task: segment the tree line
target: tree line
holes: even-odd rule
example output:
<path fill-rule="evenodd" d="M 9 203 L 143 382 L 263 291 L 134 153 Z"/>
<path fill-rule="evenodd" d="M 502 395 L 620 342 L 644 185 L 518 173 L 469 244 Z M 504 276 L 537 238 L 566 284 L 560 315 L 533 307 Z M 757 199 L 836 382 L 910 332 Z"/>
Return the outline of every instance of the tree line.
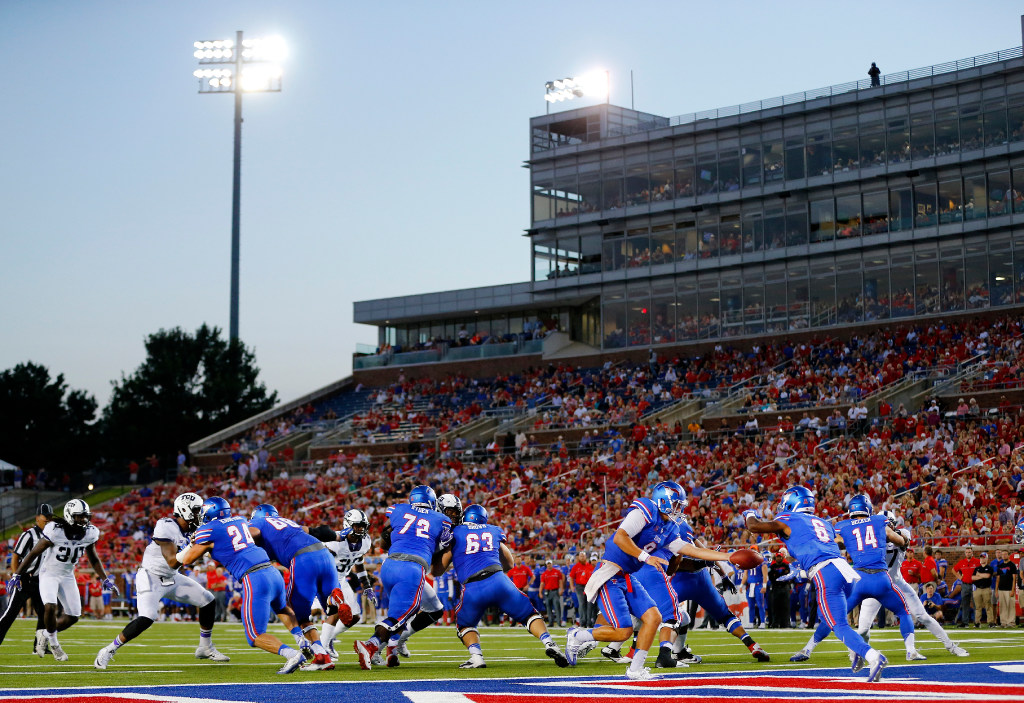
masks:
<path fill-rule="evenodd" d="M 225 340 L 219 328 L 203 325 L 192 334 L 178 327 L 150 334 L 145 341 L 146 358 L 134 372 L 111 382 L 113 390 L 109 403 L 100 411 L 96 398 L 84 391 L 69 388 L 62 372 L 53 377 L 45 366 L 29 361 L 0 372 L 0 458 L 22 468 L 26 474 L 45 468 L 54 482 L 66 471 L 77 485 L 83 475 L 107 476 L 112 480 L 124 480 L 129 462 L 156 454 L 163 466 L 173 466 L 178 450 L 195 440 L 275 406 L 278 397 L 260 381 L 254 352 L 238 340 Z"/>

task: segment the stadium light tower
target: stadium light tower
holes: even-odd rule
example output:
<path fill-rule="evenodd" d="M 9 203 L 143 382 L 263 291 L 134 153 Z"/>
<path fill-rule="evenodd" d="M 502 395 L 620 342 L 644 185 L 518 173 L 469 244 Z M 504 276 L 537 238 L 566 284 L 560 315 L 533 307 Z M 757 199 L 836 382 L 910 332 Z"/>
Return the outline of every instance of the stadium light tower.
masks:
<path fill-rule="evenodd" d="M 235 39 L 194 41 L 194 56 L 202 67 L 192 74 L 199 80 L 199 94 L 230 93 L 234 95 L 234 134 L 230 311 L 229 335 L 231 340 L 237 339 L 239 335 L 240 184 L 242 109 L 242 96 L 248 92 L 280 92 L 282 71 L 278 62 L 285 58 L 286 50 L 283 40 L 279 37 L 244 39 L 242 31 L 237 31 Z"/>
<path fill-rule="evenodd" d="M 598 70 L 576 77 L 553 80 L 545 83 L 545 98 L 548 114 L 552 103 L 584 97 L 596 97 L 602 99 L 607 103 L 610 99 L 610 73 L 606 70 Z"/>

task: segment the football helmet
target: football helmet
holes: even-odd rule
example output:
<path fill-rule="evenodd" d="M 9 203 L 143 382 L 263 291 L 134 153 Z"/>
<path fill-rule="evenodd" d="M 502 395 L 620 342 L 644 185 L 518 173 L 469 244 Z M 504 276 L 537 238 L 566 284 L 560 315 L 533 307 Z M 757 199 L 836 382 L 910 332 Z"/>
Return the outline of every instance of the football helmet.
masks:
<path fill-rule="evenodd" d="M 435 491 L 431 487 L 424 485 L 420 485 L 413 488 L 409 496 L 409 505 L 425 507 L 433 510 L 437 510 L 437 499 Z"/>
<path fill-rule="evenodd" d="M 488 512 L 484 507 L 478 504 L 472 504 L 465 509 L 463 516 L 463 521 L 466 523 L 471 523 L 481 525 L 488 524 Z"/>
<path fill-rule="evenodd" d="M 343 521 L 343 528 L 351 531 L 349 536 L 355 536 L 361 538 L 368 534 L 369 526 L 369 522 L 365 512 L 359 509 L 350 509 L 344 514 Z"/>
<path fill-rule="evenodd" d="M 813 512 L 816 502 L 814 494 L 806 487 L 797 485 L 789 487 L 783 492 L 780 502 L 780 507 L 781 511 L 790 512 Z"/>
<path fill-rule="evenodd" d="M 1022 517 L 1017 523 L 1015 527 L 1014 534 L 1014 542 L 1019 545 L 1024 545 L 1024 517 Z"/>
<path fill-rule="evenodd" d="M 83 499 L 72 499 L 65 504 L 63 511 L 64 518 L 68 524 L 84 527 L 89 525 L 91 520 L 91 514 L 89 505 Z"/>
<path fill-rule="evenodd" d="M 681 485 L 674 481 L 665 481 L 656 485 L 652 492 L 651 499 L 659 511 L 667 515 L 669 519 L 678 524 L 682 522 L 684 515 L 684 509 L 687 503 L 686 494 Z"/>
<path fill-rule="evenodd" d="M 895 511 L 890 510 L 885 513 L 886 518 L 887 526 L 895 531 L 897 530 L 898 524 L 899 519 Z"/>
<path fill-rule="evenodd" d="M 859 494 L 850 499 L 848 506 L 848 511 L 851 516 L 858 515 L 868 516 L 872 514 L 873 506 L 869 497 L 865 494 Z"/>
<path fill-rule="evenodd" d="M 201 524 L 203 501 L 202 497 L 195 493 L 188 492 L 182 494 L 175 498 L 173 505 L 173 515 L 185 521 L 186 525 L 189 529 L 194 529 Z"/>
<path fill-rule="evenodd" d="M 252 520 L 263 517 L 278 517 L 279 513 L 274 505 L 266 504 L 260 504 L 255 507 L 251 514 L 250 520 Z"/>
<path fill-rule="evenodd" d="M 231 508 L 229 503 L 223 498 L 218 496 L 209 498 L 204 501 L 202 507 L 202 524 L 206 524 L 215 519 L 225 518 L 231 516 Z"/>
<path fill-rule="evenodd" d="M 440 495 L 437 500 L 437 509 L 443 514 L 451 520 L 453 527 L 463 523 L 464 515 L 461 500 L 453 494 L 448 493 Z"/>

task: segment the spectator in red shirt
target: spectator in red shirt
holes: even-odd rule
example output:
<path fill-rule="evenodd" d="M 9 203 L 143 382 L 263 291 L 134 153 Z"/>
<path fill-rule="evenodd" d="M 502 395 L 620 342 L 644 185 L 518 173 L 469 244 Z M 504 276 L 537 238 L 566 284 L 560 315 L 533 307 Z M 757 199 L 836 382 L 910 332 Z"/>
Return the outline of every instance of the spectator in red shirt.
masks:
<path fill-rule="evenodd" d="M 925 583 L 930 582 L 937 582 L 939 578 L 938 573 L 938 569 L 936 561 L 933 556 L 933 549 L 931 545 L 925 545 L 924 550 L 923 569 L 921 575 L 921 581 Z"/>
<path fill-rule="evenodd" d="M 916 558 L 913 548 L 908 548 L 905 559 L 900 568 L 901 574 L 908 584 L 916 584 L 921 583 L 924 570 L 924 564 Z"/>
<path fill-rule="evenodd" d="M 971 625 L 971 619 L 970 615 L 973 602 L 973 577 L 974 571 L 980 564 L 980 560 L 974 556 L 973 548 L 968 545 L 965 549 L 965 556 L 954 564 L 954 577 L 960 579 L 962 583 L 961 596 L 961 607 L 956 619 L 958 626 L 965 627 Z"/>
<path fill-rule="evenodd" d="M 223 567 L 211 567 L 207 571 L 207 589 L 214 593 L 216 605 L 215 619 L 223 622 L 227 620 L 227 602 L 226 598 L 227 594 L 226 590 L 227 582 Z"/>
<path fill-rule="evenodd" d="M 575 591 L 579 607 L 578 611 L 581 627 L 590 627 L 593 625 L 587 624 L 587 613 L 590 609 L 584 592 L 584 588 L 594 569 L 594 564 L 588 561 L 587 554 L 581 550 L 576 556 L 576 562 L 570 570 L 569 576 Z"/>
<path fill-rule="evenodd" d="M 533 576 L 533 571 L 528 567 L 524 561 L 520 561 L 519 563 L 507 572 L 508 577 L 512 580 L 515 586 L 521 591 L 525 593 L 528 585 Z"/>
<path fill-rule="evenodd" d="M 554 566 L 552 559 L 546 559 L 546 569 L 540 575 L 542 598 L 546 608 L 549 627 L 563 625 L 562 617 L 562 602 L 561 591 L 565 577 L 561 570 Z"/>

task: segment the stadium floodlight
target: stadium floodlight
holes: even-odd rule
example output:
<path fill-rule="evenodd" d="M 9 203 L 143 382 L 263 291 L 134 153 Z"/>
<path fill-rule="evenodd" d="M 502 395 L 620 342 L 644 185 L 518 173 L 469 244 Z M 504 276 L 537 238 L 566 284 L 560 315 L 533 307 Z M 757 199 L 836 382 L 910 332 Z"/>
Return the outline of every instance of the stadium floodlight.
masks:
<path fill-rule="evenodd" d="M 242 31 L 237 31 L 235 39 L 200 40 L 193 43 L 193 55 L 201 67 L 192 73 L 199 81 L 199 94 L 231 93 L 235 96 L 231 255 L 230 312 L 229 338 L 233 340 L 239 337 L 240 237 L 240 182 L 242 103 L 243 94 L 251 92 L 281 92 L 282 69 L 278 63 L 286 57 L 286 44 L 280 36 L 245 39 Z"/>
<path fill-rule="evenodd" d="M 552 103 L 586 97 L 594 97 L 608 102 L 610 94 L 610 75 L 608 71 L 602 70 L 589 72 L 580 76 L 560 79 L 546 82 L 545 87 L 545 100 L 549 110 Z"/>

